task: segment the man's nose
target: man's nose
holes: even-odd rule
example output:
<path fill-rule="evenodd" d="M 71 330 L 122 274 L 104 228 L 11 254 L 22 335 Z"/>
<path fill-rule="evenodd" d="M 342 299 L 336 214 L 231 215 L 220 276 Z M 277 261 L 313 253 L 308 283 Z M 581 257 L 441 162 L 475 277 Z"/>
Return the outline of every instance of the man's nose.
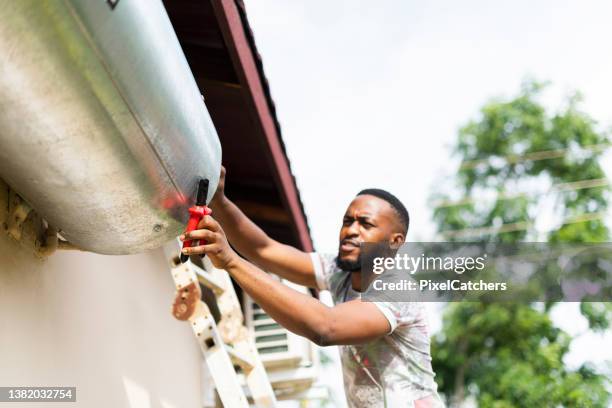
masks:
<path fill-rule="evenodd" d="M 354 221 L 348 226 L 347 231 L 347 235 L 354 236 L 360 235 L 359 234 L 359 225 L 358 221 Z"/>

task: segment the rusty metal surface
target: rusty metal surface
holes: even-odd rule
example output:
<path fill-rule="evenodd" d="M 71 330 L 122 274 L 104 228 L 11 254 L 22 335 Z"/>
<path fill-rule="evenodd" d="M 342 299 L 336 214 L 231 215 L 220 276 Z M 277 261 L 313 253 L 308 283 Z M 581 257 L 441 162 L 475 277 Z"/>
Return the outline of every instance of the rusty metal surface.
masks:
<path fill-rule="evenodd" d="M 186 208 L 193 203 L 197 181 L 202 177 L 210 178 L 209 200 L 215 192 L 222 152 L 214 127 L 161 2 L 156 0 L 119 1 L 113 10 L 105 1 L 73 0 L 0 0 L 0 126 L 0 175 L 54 226 L 60 229 L 62 236 L 83 249 L 106 254 L 134 253 L 160 246 L 177 235 L 183 227 L 187 216 Z"/>

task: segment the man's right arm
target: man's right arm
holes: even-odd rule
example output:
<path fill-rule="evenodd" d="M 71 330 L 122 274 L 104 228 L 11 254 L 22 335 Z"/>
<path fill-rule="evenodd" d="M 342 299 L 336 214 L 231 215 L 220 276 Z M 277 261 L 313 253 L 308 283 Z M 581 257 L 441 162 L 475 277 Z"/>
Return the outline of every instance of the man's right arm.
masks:
<path fill-rule="evenodd" d="M 225 169 L 222 168 L 219 185 L 213 199 L 210 204 L 214 217 L 221 225 L 231 245 L 243 256 L 263 269 L 295 283 L 309 287 L 317 288 L 314 270 L 310 254 L 297 249 L 291 246 L 283 244 L 271 238 L 253 222 L 231 201 L 224 195 Z"/>

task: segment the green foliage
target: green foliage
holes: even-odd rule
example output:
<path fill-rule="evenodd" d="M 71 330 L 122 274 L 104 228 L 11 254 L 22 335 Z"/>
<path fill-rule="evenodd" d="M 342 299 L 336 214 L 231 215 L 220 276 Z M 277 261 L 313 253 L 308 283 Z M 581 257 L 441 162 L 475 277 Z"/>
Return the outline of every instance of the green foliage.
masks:
<path fill-rule="evenodd" d="M 609 328 L 612 321 L 612 303 L 606 302 L 584 302 L 580 305 L 582 314 L 587 318 L 590 328 L 594 330 L 605 330 Z"/>
<path fill-rule="evenodd" d="M 555 215 L 560 225 L 543 238 L 551 242 L 606 242 L 610 240 L 610 232 L 600 214 L 607 212 L 611 189 L 606 184 L 596 181 L 606 178 L 600 163 L 601 155 L 612 141 L 607 133 L 597 131 L 595 122 L 579 108 L 580 96 L 569 97 L 566 108 L 552 115 L 537 101 L 545 85 L 527 81 L 518 96 L 510 101 L 492 101 L 483 107 L 477 120 L 471 121 L 460 130 L 455 152 L 462 160 L 456 178 L 459 197 L 438 195 L 433 198 L 445 203 L 434 208 L 434 220 L 448 241 L 526 242 L 539 238 L 534 235 L 533 222 L 543 195 L 529 193 L 529 187 L 534 185 L 555 194 Z M 432 347 L 434 367 L 441 392 L 457 405 L 470 396 L 482 407 L 500 408 L 513 407 L 607 407 L 610 400 L 608 379 L 585 365 L 575 372 L 564 367 L 563 358 L 568 351 L 571 339 L 567 334 L 553 325 L 549 313 L 552 304 L 486 303 L 452 303 L 445 311 L 443 330 L 433 339 Z M 608 329 L 612 316 L 612 306 L 608 303 L 583 303 L 580 308 L 593 330 Z M 487 201 L 480 197 L 494 197 Z"/>

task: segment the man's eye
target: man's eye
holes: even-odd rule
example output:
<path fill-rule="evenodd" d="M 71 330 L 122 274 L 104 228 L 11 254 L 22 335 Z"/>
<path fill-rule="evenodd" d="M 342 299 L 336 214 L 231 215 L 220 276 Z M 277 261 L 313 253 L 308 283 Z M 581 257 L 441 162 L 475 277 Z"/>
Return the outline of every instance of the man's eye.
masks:
<path fill-rule="evenodd" d="M 363 224 L 365 228 L 368 229 L 374 227 L 374 225 L 370 223 L 366 222 L 362 223 L 362 226 Z"/>

